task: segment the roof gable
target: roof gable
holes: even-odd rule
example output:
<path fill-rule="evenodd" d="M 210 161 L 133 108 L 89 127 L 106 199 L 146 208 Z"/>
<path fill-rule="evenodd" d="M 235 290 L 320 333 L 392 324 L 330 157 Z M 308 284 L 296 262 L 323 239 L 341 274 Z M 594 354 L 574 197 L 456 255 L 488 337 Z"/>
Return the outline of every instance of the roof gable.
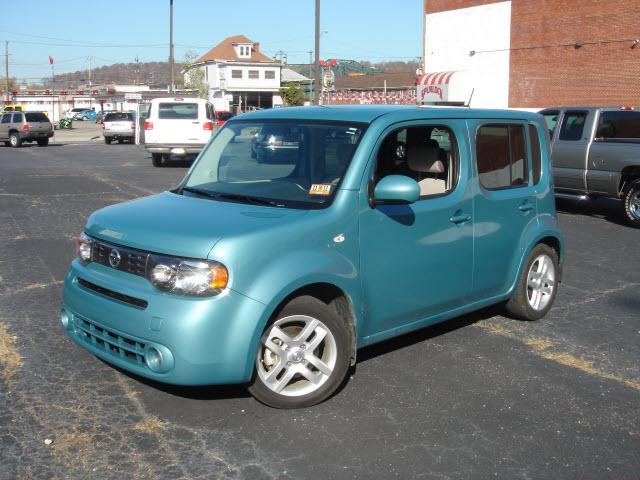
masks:
<path fill-rule="evenodd" d="M 244 35 L 236 35 L 227 38 L 214 47 L 196 61 L 196 63 L 201 63 L 218 60 L 245 62 L 265 62 L 274 63 L 273 59 L 263 54 L 259 50 L 259 43 L 254 42 Z M 239 44 L 248 44 L 252 46 L 250 57 L 239 57 L 234 46 Z"/>

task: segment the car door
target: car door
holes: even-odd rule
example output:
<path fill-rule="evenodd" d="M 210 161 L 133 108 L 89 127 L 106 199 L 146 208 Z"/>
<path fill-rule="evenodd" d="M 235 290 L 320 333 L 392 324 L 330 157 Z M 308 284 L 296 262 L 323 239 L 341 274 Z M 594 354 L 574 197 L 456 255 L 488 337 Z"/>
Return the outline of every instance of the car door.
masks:
<path fill-rule="evenodd" d="M 593 125 L 593 121 L 587 110 L 565 110 L 562 116 L 560 127 L 552 146 L 552 159 L 555 189 L 570 190 L 580 192 L 586 191 L 586 184 L 585 175 L 587 158 Z"/>
<path fill-rule="evenodd" d="M 474 301 L 486 300 L 505 293 L 513 280 L 513 267 L 522 256 L 521 237 L 528 224 L 536 221 L 536 191 L 532 184 L 530 145 L 528 141 L 528 125 L 526 121 L 502 120 L 469 120 L 469 131 L 472 136 L 475 171 L 473 182 L 475 188 L 474 203 L 474 266 L 472 296 Z"/>
<path fill-rule="evenodd" d="M 361 191 L 361 211 L 359 218 L 361 268 L 364 304 L 364 321 L 360 331 L 363 336 L 383 337 L 428 323 L 428 318 L 462 305 L 470 293 L 473 258 L 472 190 L 469 181 L 469 155 L 464 120 L 436 120 L 394 125 L 380 137 Z M 425 141 L 432 143 L 439 140 L 438 148 L 447 154 L 441 158 L 448 160 L 448 168 L 436 182 L 447 181 L 446 193 L 422 195 L 417 202 L 407 205 L 372 205 L 368 199 L 377 181 L 389 174 L 414 175 L 409 166 L 415 143 L 424 140 L 416 137 L 414 128 L 432 130 Z"/>

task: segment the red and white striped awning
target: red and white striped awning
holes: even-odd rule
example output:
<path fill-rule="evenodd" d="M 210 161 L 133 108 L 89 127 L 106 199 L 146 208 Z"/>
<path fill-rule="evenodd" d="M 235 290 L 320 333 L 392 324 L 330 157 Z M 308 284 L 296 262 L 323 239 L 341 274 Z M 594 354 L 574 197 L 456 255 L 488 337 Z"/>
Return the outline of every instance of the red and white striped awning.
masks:
<path fill-rule="evenodd" d="M 452 77 L 457 71 L 446 71 L 444 72 L 434 72 L 425 74 L 420 77 L 418 81 L 418 85 L 448 85 Z"/>

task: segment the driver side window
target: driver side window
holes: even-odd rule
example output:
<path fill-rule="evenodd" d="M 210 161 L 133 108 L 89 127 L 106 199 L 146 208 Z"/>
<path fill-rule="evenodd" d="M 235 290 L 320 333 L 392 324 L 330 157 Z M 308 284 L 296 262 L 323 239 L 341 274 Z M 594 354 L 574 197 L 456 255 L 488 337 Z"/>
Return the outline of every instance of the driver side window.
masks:
<path fill-rule="evenodd" d="M 458 158 L 454 134 L 449 127 L 436 125 L 401 128 L 390 133 L 384 140 L 378 152 L 374 180 L 375 184 L 387 175 L 403 175 L 414 179 L 420 187 L 420 198 L 445 195 L 454 189 L 458 175 Z"/>

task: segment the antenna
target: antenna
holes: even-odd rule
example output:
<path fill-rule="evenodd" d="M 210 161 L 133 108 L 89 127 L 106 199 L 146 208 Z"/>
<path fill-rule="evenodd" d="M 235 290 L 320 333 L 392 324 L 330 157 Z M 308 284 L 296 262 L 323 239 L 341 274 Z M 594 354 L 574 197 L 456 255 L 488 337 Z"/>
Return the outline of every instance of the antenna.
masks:
<path fill-rule="evenodd" d="M 475 89 L 476 88 L 472 88 L 472 90 L 469 99 L 465 105 L 464 106 L 468 108 L 470 107 L 470 103 L 472 99 Z"/>

